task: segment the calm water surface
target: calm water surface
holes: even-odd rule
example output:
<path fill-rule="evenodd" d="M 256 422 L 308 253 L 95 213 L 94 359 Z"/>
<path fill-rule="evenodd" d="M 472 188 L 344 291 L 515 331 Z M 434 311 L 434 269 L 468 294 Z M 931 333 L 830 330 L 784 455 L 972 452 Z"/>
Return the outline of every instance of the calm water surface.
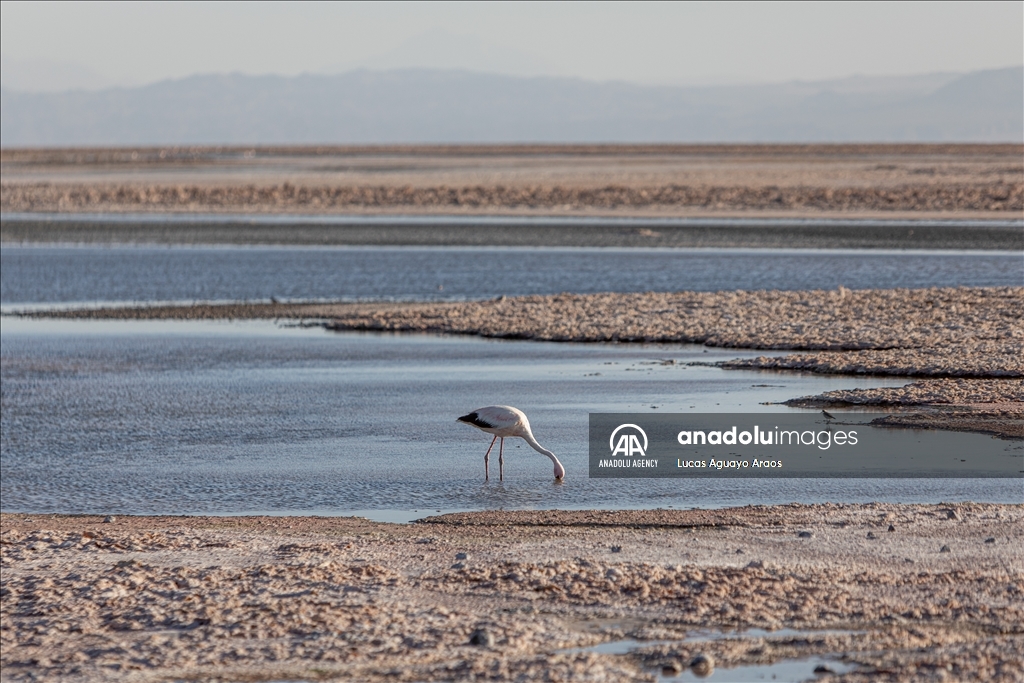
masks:
<path fill-rule="evenodd" d="M 588 480 L 587 475 L 587 412 L 595 411 L 776 411 L 789 409 L 761 404 L 842 387 L 900 385 L 906 381 L 721 370 L 684 364 L 757 354 L 680 345 L 580 345 L 401 335 L 335 334 L 318 329 L 280 328 L 269 322 L 237 323 L 31 321 L 5 317 L 1 326 L 2 394 L 0 485 L 4 510 L 38 512 L 163 513 L 337 513 L 361 511 L 381 519 L 410 519 L 440 510 L 498 508 L 629 508 L 827 501 L 1021 500 L 1020 480 L 776 480 L 772 481 Z M 454 420 L 477 406 L 509 402 L 527 410 L 539 440 L 559 455 L 570 474 L 563 485 L 553 485 L 549 461 L 514 439 L 506 456 L 506 483 L 483 483 L 482 458 L 489 437 Z"/>
<path fill-rule="evenodd" d="M 568 292 L 716 291 L 721 290 L 866 288 L 1024 285 L 1024 269 L 1019 254 L 1011 252 L 961 252 L 822 250 L 526 248 L 324 247 L 3 246 L 0 250 L 0 303 L 6 305 L 106 302 L 268 300 L 272 297 L 284 300 L 451 300 Z"/>
<path fill-rule="evenodd" d="M 759 353 L 676 346 L 556 344 L 415 336 L 332 334 L 319 329 L 280 328 L 269 322 L 236 323 L 32 321 L 4 316 L 0 330 L 2 417 L 0 421 L 0 488 L 3 509 L 35 512 L 332 514 L 359 510 L 379 519 L 409 519 L 440 510 L 510 507 L 629 508 L 827 501 L 1021 500 L 1021 482 L 994 480 L 775 480 L 771 482 L 587 479 L 587 414 L 592 411 L 787 411 L 763 403 L 852 386 L 903 385 L 907 381 L 728 371 L 684 364 Z M 501 248 L 18 246 L 0 247 L 0 302 L 6 308 L 107 302 L 294 299 L 433 300 L 570 292 L 901 287 L 1022 284 L 1020 254 L 726 249 L 709 250 Z M 489 438 L 453 419 L 475 407 L 506 402 L 527 409 L 540 441 L 559 454 L 570 474 L 564 485 L 553 485 L 548 461 L 521 443 L 510 448 L 506 483 L 483 484 L 481 459 Z"/>

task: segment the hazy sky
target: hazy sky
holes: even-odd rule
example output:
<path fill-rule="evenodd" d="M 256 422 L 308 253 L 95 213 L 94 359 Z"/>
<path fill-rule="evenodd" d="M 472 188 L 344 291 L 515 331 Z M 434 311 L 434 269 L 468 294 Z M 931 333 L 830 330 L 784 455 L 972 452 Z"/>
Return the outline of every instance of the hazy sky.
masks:
<path fill-rule="evenodd" d="M 905 3 L 565 3 L 177 3 L 3 2 L 0 6 L 0 37 L 5 85 L 29 89 L 138 84 L 202 73 L 288 74 L 342 71 L 357 67 L 386 68 L 409 66 L 458 67 L 523 75 L 562 75 L 591 79 L 673 84 L 747 83 L 829 79 L 854 75 L 899 75 L 1013 66 L 1024 62 L 1024 2 Z"/>

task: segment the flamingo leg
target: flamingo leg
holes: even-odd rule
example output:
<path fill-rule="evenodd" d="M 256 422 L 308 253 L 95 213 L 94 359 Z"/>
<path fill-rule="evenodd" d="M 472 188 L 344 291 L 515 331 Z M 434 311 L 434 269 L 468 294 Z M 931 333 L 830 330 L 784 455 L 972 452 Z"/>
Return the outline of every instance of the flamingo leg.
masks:
<path fill-rule="evenodd" d="M 484 457 L 485 469 L 485 481 L 489 481 L 489 454 L 495 442 L 499 438 L 495 435 Z"/>
<path fill-rule="evenodd" d="M 504 438 L 502 438 L 499 447 L 499 471 L 500 481 L 504 482 L 503 481 L 503 448 Z"/>

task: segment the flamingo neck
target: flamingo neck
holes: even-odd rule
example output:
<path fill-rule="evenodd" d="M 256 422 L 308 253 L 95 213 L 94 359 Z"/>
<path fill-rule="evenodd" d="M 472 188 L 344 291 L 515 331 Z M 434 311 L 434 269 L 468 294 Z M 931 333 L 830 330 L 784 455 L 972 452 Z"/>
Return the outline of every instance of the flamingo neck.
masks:
<path fill-rule="evenodd" d="M 560 469 L 564 469 L 554 453 L 546 449 L 539 444 L 530 432 L 526 432 L 523 436 L 524 440 L 536 451 L 546 456 Z"/>

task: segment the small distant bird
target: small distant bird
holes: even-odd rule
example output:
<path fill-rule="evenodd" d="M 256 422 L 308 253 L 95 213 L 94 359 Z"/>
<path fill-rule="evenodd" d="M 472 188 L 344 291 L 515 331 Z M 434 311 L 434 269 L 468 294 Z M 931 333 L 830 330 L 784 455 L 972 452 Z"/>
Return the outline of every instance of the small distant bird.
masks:
<path fill-rule="evenodd" d="M 495 436 L 484 456 L 485 470 L 485 480 L 489 480 L 489 455 L 496 440 L 501 439 L 499 447 L 499 477 L 503 482 L 503 443 L 505 438 L 516 437 L 522 438 L 535 450 L 549 458 L 554 466 L 554 478 L 560 482 L 565 476 L 565 469 L 554 454 L 541 446 L 533 436 L 527 416 L 519 409 L 509 406 L 486 406 L 456 419 Z"/>
<path fill-rule="evenodd" d="M 836 420 L 835 416 L 824 410 L 821 411 L 824 417 L 828 420 Z"/>

